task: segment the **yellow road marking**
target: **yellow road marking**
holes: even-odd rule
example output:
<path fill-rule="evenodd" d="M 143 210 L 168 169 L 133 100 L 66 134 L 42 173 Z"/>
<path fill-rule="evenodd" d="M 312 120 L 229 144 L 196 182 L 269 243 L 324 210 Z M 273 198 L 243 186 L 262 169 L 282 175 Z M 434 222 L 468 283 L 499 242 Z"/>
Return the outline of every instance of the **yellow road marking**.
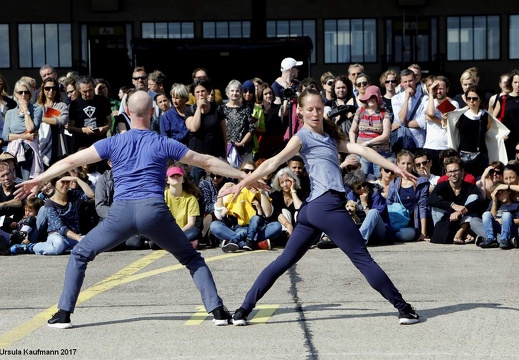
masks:
<path fill-rule="evenodd" d="M 190 325 L 188 326 L 195 325 L 199 325 L 204 321 L 211 315 L 206 312 L 204 306 L 198 306 L 196 307 L 198 311 L 188 320 L 183 324 L 186 325 Z"/>
<path fill-rule="evenodd" d="M 279 307 L 279 305 L 272 305 L 268 304 L 270 305 L 259 305 L 255 308 L 259 310 L 252 319 L 248 320 L 250 324 L 265 324 L 275 312 Z"/>
<path fill-rule="evenodd" d="M 158 250 L 138 260 L 103 280 L 86 289 L 79 294 L 77 304 L 84 302 L 96 295 L 111 289 L 117 286 L 131 282 L 171 271 L 182 269 L 184 266 L 180 264 L 174 265 L 137 274 L 135 273 L 169 253 L 163 250 Z M 57 311 L 57 305 L 56 303 L 20 325 L 8 331 L 0 336 L 0 349 L 4 349 L 19 340 L 25 337 L 34 331 L 45 325 L 48 319 L 53 313 Z M 239 253 L 232 253 L 220 255 L 209 258 L 205 258 L 205 262 L 210 262 L 248 254 L 252 252 L 241 252 Z M 198 311 L 191 319 L 198 315 L 201 311 Z M 205 318 L 209 317 L 204 309 Z"/>

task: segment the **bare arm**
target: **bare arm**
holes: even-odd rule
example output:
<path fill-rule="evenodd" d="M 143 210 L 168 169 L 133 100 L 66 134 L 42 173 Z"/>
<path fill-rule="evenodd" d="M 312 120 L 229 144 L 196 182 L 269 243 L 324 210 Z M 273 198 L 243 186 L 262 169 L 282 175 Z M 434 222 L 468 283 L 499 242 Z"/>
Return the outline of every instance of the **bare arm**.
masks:
<path fill-rule="evenodd" d="M 201 154 L 191 150 L 187 150 L 189 151 L 180 159 L 180 162 L 190 165 L 193 165 L 202 168 L 208 172 L 215 173 L 229 178 L 244 179 L 244 172 L 241 171 L 232 167 L 227 163 L 211 155 Z"/>
<path fill-rule="evenodd" d="M 34 178 L 17 185 L 18 190 L 16 190 L 15 195 L 17 199 L 22 199 L 31 193 L 35 196 L 42 184 L 72 169 L 82 165 L 94 163 L 100 161 L 101 159 L 94 146 L 90 146 L 90 147 L 73 154 L 59 161 L 50 167 L 48 170 Z"/>

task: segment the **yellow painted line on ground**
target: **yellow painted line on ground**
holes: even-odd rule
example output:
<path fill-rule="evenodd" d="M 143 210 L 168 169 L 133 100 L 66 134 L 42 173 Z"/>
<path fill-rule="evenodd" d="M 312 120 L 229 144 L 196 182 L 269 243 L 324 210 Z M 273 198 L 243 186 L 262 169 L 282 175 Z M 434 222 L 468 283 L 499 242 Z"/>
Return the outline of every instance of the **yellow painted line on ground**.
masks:
<path fill-rule="evenodd" d="M 120 285 L 171 271 L 182 269 L 185 267 L 180 264 L 174 265 L 137 274 L 135 273 L 169 253 L 163 250 L 158 250 L 138 260 L 80 293 L 78 299 L 77 304 L 84 302 L 96 295 Z M 57 309 L 57 304 L 46 309 L 27 321 L 0 336 L 0 350 L 5 348 L 43 326 Z M 210 262 L 248 254 L 252 252 L 241 252 L 239 253 L 232 253 L 220 255 L 205 259 L 206 262 Z"/>
<path fill-rule="evenodd" d="M 211 315 L 206 312 L 204 306 L 197 306 L 197 312 L 188 320 L 183 324 L 186 325 L 191 326 L 196 325 L 200 325 Z"/>
<path fill-rule="evenodd" d="M 279 305 L 272 305 L 268 304 L 270 305 L 262 305 L 256 306 L 257 312 L 253 318 L 249 320 L 250 325 L 251 324 L 265 324 L 275 312 L 279 307 Z"/>

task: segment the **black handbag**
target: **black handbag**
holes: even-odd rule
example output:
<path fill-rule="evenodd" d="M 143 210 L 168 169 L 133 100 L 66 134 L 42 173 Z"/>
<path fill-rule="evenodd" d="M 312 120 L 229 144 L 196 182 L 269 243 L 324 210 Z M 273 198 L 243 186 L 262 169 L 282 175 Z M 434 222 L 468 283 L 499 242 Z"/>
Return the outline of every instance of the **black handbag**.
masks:
<path fill-rule="evenodd" d="M 471 152 L 460 150 L 459 155 L 464 164 L 474 164 L 480 162 L 482 155 L 480 151 L 472 152 Z M 480 140 L 481 128 L 482 125 L 481 120 L 478 120 L 479 124 L 478 134 L 477 139 L 478 145 L 477 150 L 481 149 L 480 148 L 479 144 Z"/>

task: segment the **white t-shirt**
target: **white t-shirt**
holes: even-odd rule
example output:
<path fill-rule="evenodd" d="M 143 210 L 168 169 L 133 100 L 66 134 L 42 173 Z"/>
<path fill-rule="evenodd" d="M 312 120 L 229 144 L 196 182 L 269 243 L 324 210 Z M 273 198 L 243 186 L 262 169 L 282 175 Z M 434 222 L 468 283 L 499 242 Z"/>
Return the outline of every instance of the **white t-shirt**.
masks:
<path fill-rule="evenodd" d="M 425 149 L 440 150 L 444 150 L 448 149 L 447 136 L 447 129 L 436 123 L 427 119 L 426 135 L 424 147 Z M 436 108 L 438 104 L 438 100 L 434 98 L 435 112 L 435 117 L 441 118 L 442 113 L 438 110 Z M 456 101 L 449 99 L 448 101 L 458 109 L 459 105 Z"/>

